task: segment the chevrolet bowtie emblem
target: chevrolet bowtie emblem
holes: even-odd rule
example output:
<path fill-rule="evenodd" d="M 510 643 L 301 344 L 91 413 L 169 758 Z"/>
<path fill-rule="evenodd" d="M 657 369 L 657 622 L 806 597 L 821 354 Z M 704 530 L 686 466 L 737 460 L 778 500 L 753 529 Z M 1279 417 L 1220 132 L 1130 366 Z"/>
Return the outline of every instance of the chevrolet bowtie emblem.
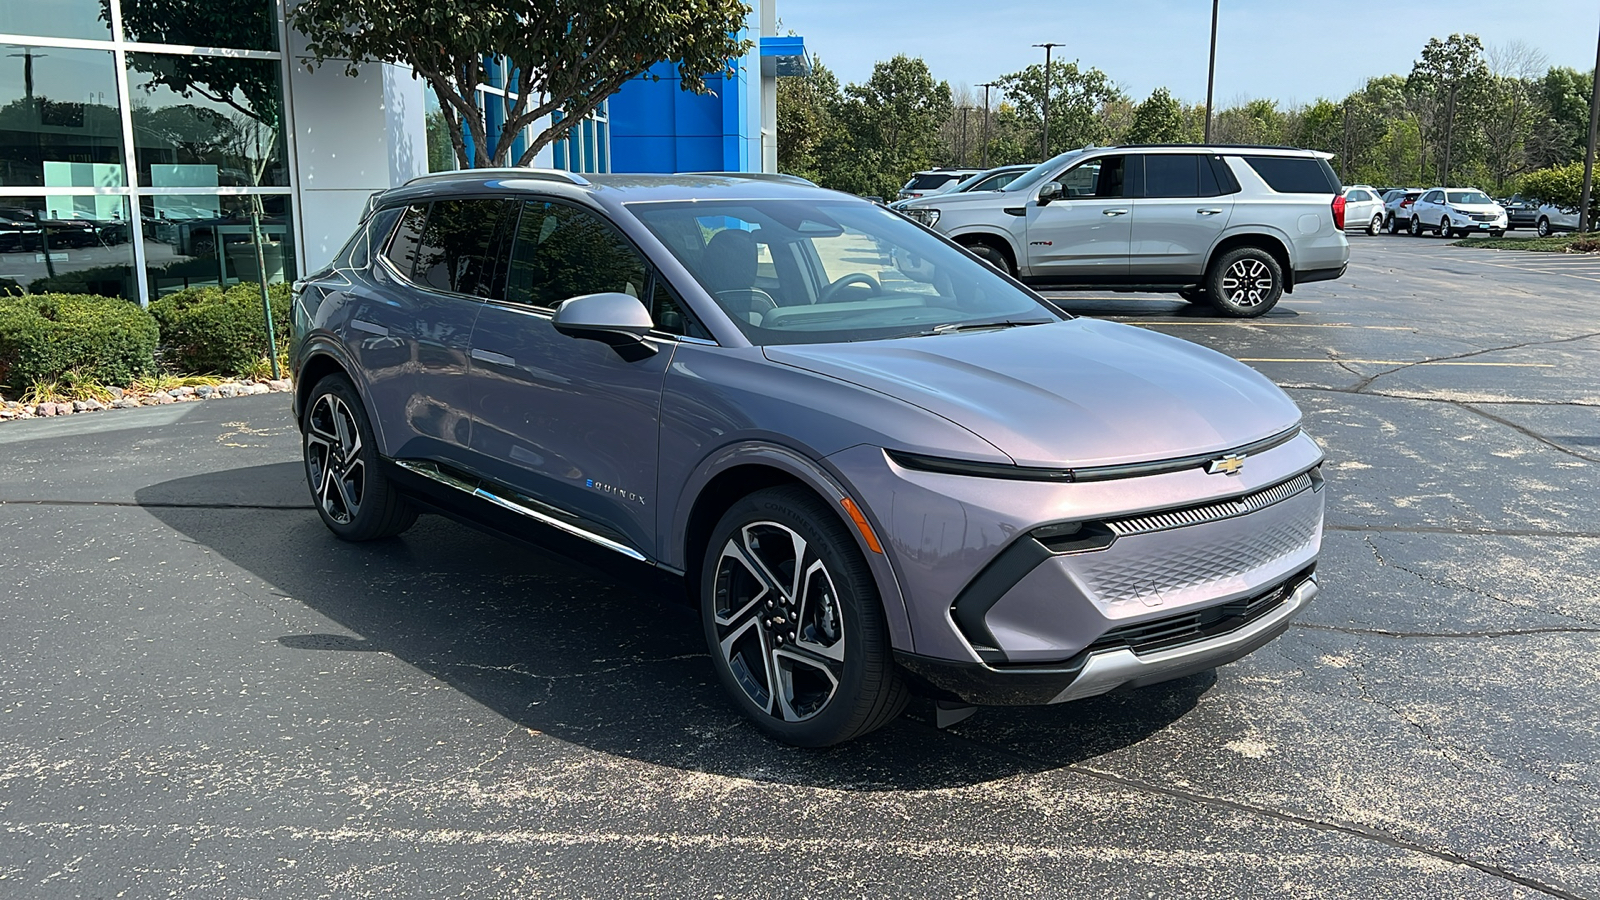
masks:
<path fill-rule="evenodd" d="M 1242 470 L 1246 456 L 1245 454 L 1231 454 L 1209 462 L 1206 468 L 1207 474 L 1217 474 L 1238 475 Z"/>

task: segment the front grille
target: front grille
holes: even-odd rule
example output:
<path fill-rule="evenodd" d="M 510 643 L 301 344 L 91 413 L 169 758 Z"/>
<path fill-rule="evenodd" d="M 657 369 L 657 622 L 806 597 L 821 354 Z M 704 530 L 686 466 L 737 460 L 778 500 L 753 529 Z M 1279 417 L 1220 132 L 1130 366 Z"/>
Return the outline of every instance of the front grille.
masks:
<path fill-rule="evenodd" d="M 1491 213 L 1471 213 L 1471 218 L 1476 221 L 1483 222 L 1491 222 L 1496 220 L 1497 216 Z"/>
<path fill-rule="evenodd" d="M 1252 596 L 1232 601 L 1212 607 L 1109 630 L 1086 649 L 1089 653 L 1117 649 L 1129 649 L 1136 653 L 1147 653 L 1192 643 L 1233 632 L 1277 608 L 1287 599 L 1295 588 L 1311 574 L 1312 568 L 1307 568 L 1272 588 Z"/>
<path fill-rule="evenodd" d="M 1303 473 L 1296 477 L 1245 496 L 1207 505 L 1110 521 L 1105 524 L 1118 536 L 1128 536 L 1199 524 L 1248 514 L 1275 504 L 1314 486 L 1310 473 Z"/>

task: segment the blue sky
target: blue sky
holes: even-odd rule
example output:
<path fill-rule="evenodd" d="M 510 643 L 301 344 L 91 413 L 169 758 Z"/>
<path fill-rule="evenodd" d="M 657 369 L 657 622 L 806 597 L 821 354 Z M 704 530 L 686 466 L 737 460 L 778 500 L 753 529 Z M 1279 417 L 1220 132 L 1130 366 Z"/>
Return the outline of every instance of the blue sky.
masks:
<path fill-rule="evenodd" d="M 1103 70 L 1137 99 L 1163 84 L 1187 102 L 1204 101 L 1211 4 L 1208 0 L 1121 0 L 1093 3 L 1070 0 L 915 0 L 777 0 L 782 32 L 793 29 L 844 83 L 868 78 L 874 62 L 901 53 L 924 58 L 937 78 L 973 85 L 1043 60 L 1043 51 L 1029 45 L 1050 40 L 1065 45 L 1054 50 L 1054 59 L 1074 59 Z M 1588 70 L 1594 66 L 1600 4 L 1588 0 L 1221 0 L 1216 97 L 1220 106 L 1244 96 L 1305 103 L 1322 96 L 1339 99 L 1372 75 L 1407 72 L 1427 38 L 1458 32 L 1477 33 L 1487 46 L 1519 39 L 1547 54 L 1550 63 Z"/>

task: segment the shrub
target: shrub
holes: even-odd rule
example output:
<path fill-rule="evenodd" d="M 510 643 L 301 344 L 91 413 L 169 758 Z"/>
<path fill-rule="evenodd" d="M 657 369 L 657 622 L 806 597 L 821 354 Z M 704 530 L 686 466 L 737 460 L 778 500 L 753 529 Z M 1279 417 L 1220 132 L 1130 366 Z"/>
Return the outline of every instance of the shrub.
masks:
<path fill-rule="evenodd" d="M 267 357 L 267 338 L 259 286 L 255 283 L 240 283 L 224 290 L 213 286 L 190 288 L 164 297 L 150 304 L 150 311 L 159 322 L 165 362 L 171 367 L 186 372 L 243 375 L 250 373 L 257 362 Z M 290 290 L 287 284 L 275 284 L 268 287 L 280 353 L 287 349 L 290 324 Z"/>
<path fill-rule="evenodd" d="M 37 382 L 58 382 L 68 377 L 108 384 L 123 384 L 155 369 L 154 353 L 159 333 L 156 322 L 148 313 L 126 300 L 89 295 L 35 294 L 0 296 L 0 382 L 22 390 Z"/>
<path fill-rule="evenodd" d="M 1522 177 L 1521 191 L 1524 195 L 1539 202 L 1574 211 L 1581 203 L 1582 195 L 1583 165 L 1581 161 L 1562 166 L 1555 166 L 1531 172 Z M 1591 192 L 1591 220 L 1600 207 L 1600 199 Z"/>

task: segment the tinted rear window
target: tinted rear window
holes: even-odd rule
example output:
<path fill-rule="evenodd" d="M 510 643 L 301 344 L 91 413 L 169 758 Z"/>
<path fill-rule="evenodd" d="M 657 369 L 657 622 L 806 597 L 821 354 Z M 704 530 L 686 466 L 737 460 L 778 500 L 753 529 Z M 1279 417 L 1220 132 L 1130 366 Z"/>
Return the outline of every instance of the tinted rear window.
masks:
<path fill-rule="evenodd" d="M 943 186 L 956 179 L 958 176 L 946 174 L 925 174 L 914 176 L 904 190 L 928 190 Z"/>
<path fill-rule="evenodd" d="M 490 297 L 496 294 L 495 280 L 500 253 L 498 246 L 503 221 L 512 210 L 511 201 L 497 199 L 437 201 L 433 204 L 416 252 L 415 280 L 422 285 L 436 290 L 473 296 Z"/>
<path fill-rule="evenodd" d="M 1268 185 L 1271 189 L 1279 193 L 1339 194 L 1340 190 L 1339 180 L 1326 160 L 1321 158 L 1264 156 L 1243 156 L 1244 160 Z"/>

